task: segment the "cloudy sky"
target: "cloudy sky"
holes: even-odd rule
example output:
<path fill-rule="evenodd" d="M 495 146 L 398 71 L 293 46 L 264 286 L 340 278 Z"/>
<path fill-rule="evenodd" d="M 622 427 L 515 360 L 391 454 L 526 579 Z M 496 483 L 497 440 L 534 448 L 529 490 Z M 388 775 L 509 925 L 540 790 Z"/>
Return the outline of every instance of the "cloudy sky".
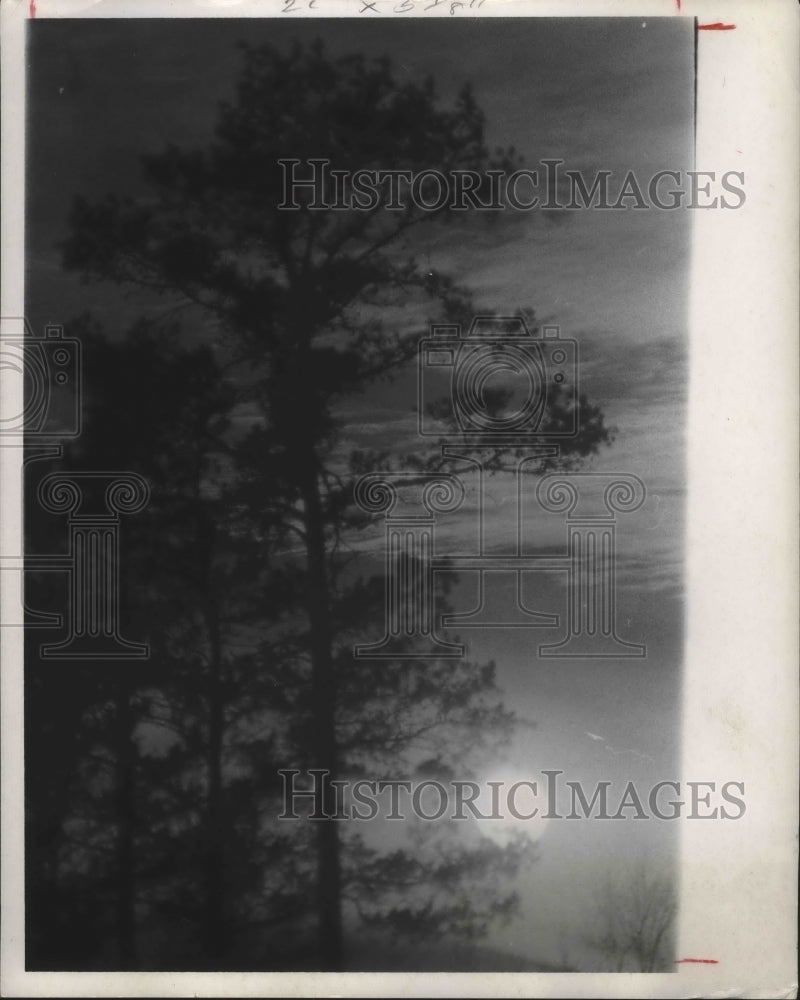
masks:
<path fill-rule="evenodd" d="M 240 63 L 235 41 L 288 43 L 323 36 L 332 54 L 359 51 L 390 55 L 401 80 L 432 74 L 446 103 L 468 79 L 487 118 L 489 145 L 514 145 L 532 168 L 545 157 L 560 157 L 568 168 L 636 173 L 646 182 L 656 171 L 692 169 L 693 27 L 690 18 L 688 19 L 489 20 L 369 21 L 35 21 L 29 46 L 26 310 L 35 329 L 91 309 L 112 328 L 124 329 L 138 309 L 115 290 L 85 285 L 61 270 L 57 242 L 64 237 L 72 198 L 139 191 L 139 157 L 167 145 L 201 146 L 211 134 L 220 101 L 231 96 Z M 510 701 L 536 724 L 502 761 L 487 761 L 487 778 L 517 777 L 546 767 L 586 781 L 635 779 L 646 788 L 657 780 L 677 778 L 682 621 L 682 520 L 685 486 L 683 445 L 690 212 L 649 210 L 525 215 L 501 242 L 487 236 L 468 241 L 433 236 L 428 250 L 431 266 L 455 274 L 474 289 L 483 309 L 504 312 L 528 305 L 580 342 L 582 386 L 618 429 L 617 441 L 592 468 L 636 473 L 648 485 L 648 499 L 640 511 L 619 521 L 621 632 L 625 638 L 648 644 L 646 659 L 625 661 L 539 661 L 530 631 L 473 630 L 469 636 L 470 655 L 496 659 Z M 677 831 L 660 822 L 597 823 L 551 823 L 538 830 L 542 859 L 523 885 L 523 915 L 494 943 L 522 954 L 551 958 L 565 941 L 576 957 L 583 957 L 575 929 L 607 859 L 638 850 L 669 854 Z M 362 444 L 404 443 L 416 428 L 414 373 L 409 371 L 392 388 L 362 403 L 343 410 L 349 440 Z M 486 528 L 492 547 L 501 552 L 513 543 L 513 489 L 501 478 L 491 485 Z M 440 529 L 439 543 L 453 555 L 465 551 L 476 509 L 469 505 Z M 563 586 L 528 580 L 530 601 L 543 610 L 563 611 Z M 530 532 L 541 543 L 557 546 L 566 531 L 560 519 L 547 521 L 530 511 Z M 379 557 L 380 525 L 364 547 Z"/>

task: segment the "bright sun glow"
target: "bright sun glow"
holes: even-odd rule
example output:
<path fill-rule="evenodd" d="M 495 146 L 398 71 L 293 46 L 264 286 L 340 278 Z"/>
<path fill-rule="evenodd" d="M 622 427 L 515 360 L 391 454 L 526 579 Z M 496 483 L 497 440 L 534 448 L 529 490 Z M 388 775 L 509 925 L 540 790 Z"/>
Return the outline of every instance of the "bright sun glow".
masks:
<path fill-rule="evenodd" d="M 541 773 L 537 774 L 533 768 L 526 772 L 517 766 L 498 765 L 480 779 L 481 793 L 476 799 L 476 806 L 480 813 L 502 818 L 474 820 L 482 834 L 503 845 L 521 832 L 533 840 L 540 840 L 546 829 L 548 821 L 543 817 L 547 810 L 547 796 Z"/>

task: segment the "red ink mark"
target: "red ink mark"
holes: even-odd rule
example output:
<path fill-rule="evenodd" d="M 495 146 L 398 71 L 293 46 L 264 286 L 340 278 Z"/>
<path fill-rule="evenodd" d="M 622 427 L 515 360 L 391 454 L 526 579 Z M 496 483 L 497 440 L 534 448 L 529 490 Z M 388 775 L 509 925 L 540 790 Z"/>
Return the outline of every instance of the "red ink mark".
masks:
<path fill-rule="evenodd" d="M 677 6 L 677 11 L 680 12 L 681 10 L 681 0 L 676 0 Z"/>
<path fill-rule="evenodd" d="M 29 16 L 34 19 L 36 15 L 36 7 L 35 0 L 30 0 L 29 9 Z"/>
<path fill-rule="evenodd" d="M 704 24 L 699 24 L 697 27 L 698 30 L 711 30 L 722 31 L 733 30 L 737 27 L 735 24 L 724 24 L 720 22 L 714 22 L 716 23 Z"/>
<path fill-rule="evenodd" d="M 675 960 L 675 964 L 689 963 L 704 964 L 718 964 L 718 960 L 707 959 L 689 958 L 683 958 L 685 959 Z"/>

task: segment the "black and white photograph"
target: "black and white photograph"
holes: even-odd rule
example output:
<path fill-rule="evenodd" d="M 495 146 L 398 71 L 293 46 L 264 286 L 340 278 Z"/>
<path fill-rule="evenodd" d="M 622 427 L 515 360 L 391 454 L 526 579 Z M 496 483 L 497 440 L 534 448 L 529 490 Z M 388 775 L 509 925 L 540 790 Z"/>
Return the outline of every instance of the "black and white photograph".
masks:
<path fill-rule="evenodd" d="M 754 443 L 793 410 L 792 344 L 785 325 L 766 335 L 751 314 L 726 333 L 738 374 L 697 350 L 698 258 L 764 199 L 763 179 L 736 138 L 702 160 L 713 122 L 703 111 L 702 53 L 742 42 L 741 26 L 664 7 L 663 16 L 486 16 L 491 0 L 393 4 L 360 0 L 327 17 L 323 0 L 278 0 L 262 17 L 192 7 L 192 16 L 118 16 L 108 3 L 89 16 L 41 16 L 32 2 L 24 24 L 24 122 L 15 293 L 3 300 L 2 370 L 15 387 L 0 415 L 4 495 L 15 491 L 19 533 L 2 535 L 3 638 L 20 711 L 3 751 L 5 776 L 19 776 L 14 895 L 20 973 L 71 974 L 199 974 L 168 995 L 209 995 L 202 974 L 260 973 L 268 996 L 299 973 L 294 995 L 349 994 L 304 974 L 436 974 L 518 973 L 522 996 L 582 972 L 584 995 L 623 996 L 615 974 L 641 974 L 647 996 L 685 996 L 685 976 L 707 976 L 708 990 L 738 986 L 702 929 L 719 913 L 726 853 L 751 851 L 768 822 L 747 747 L 762 761 L 784 753 L 776 786 L 786 793 L 793 774 L 792 587 L 775 539 L 795 540 L 792 425 L 755 456 L 752 472 L 784 506 L 747 585 L 772 611 L 743 622 L 724 597 L 728 550 L 759 559 L 736 512 Z M 771 938 L 783 961 L 754 971 L 767 996 L 790 996 L 795 809 L 791 791 L 775 799 L 769 877 L 788 924 Z M 770 336 L 784 351 L 770 397 L 756 398 L 767 362 L 752 361 L 753 391 L 741 385 L 745 347 Z M 740 692 L 767 689 L 775 730 L 759 729 L 727 692 L 745 672 Z M 765 649 L 765 667 L 722 661 L 736 650 Z M 688 855 L 696 830 L 712 859 L 709 874 Z M 744 454 L 728 455 L 731 421 L 743 424 Z M 698 432 L 697 398 L 712 413 L 707 437 Z M 698 466 L 716 479 L 712 492 L 696 489 Z M 717 394 L 732 384 L 741 396 L 728 410 Z"/>

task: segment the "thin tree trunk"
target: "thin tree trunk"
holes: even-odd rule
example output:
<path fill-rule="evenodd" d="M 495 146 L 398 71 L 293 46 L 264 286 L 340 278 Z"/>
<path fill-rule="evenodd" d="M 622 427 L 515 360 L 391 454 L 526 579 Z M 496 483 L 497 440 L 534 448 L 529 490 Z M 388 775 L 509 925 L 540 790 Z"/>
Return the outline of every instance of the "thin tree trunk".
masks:
<path fill-rule="evenodd" d="M 308 579 L 307 602 L 310 630 L 312 669 L 312 703 L 313 727 L 312 766 L 328 770 L 330 781 L 337 777 L 337 744 L 335 730 L 336 689 L 332 657 L 332 633 L 328 587 L 327 556 L 322 505 L 316 468 L 312 460 L 308 465 L 303 485 Z M 316 821 L 318 864 L 317 886 L 318 948 L 321 968 L 331 971 L 341 971 L 343 960 L 340 847 L 337 822 L 333 817 L 336 807 L 334 791 L 326 782 L 322 806 L 327 818 Z"/>
<path fill-rule="evenodd" d="M 207 755 L 208 792 L 206 826 L 204 945 L 204 957 L 210 969 L 218 965 L 225 953 L 227 946 L 225 912 L 223 835 L 224 818 L 222 804 L 223 781 L 222 765 L 223 732 L 224 728 L 222 678 L 222 646 L 217 608 L 212 598 L 206 613 L 210 649 L 209 706 L 209 723 Z"/>
<path fill-rule="evenodd" d="M 207 787 L 205 807 L 204 852 L 202 867 L 201 964 L 207 971 L 222 968 L 228 942 L 226 922 L 224 856 L 223 774 L 222 769 L 224 724 L 223 657 L 219 596 L 215 587 L 214 558 L 217 541 L 216 525 L 213 514 L 200 500 L 198 504 L 196 547 L 198 561 L 197 568 L 203 595 L 203 617 L 208 643 L 209 656 L 206 694 L 208 726 L 205 759 Z M 202 485 L 202 472 L 198 469 L 196 487 L 196 500 L 200 496 Z"/>

